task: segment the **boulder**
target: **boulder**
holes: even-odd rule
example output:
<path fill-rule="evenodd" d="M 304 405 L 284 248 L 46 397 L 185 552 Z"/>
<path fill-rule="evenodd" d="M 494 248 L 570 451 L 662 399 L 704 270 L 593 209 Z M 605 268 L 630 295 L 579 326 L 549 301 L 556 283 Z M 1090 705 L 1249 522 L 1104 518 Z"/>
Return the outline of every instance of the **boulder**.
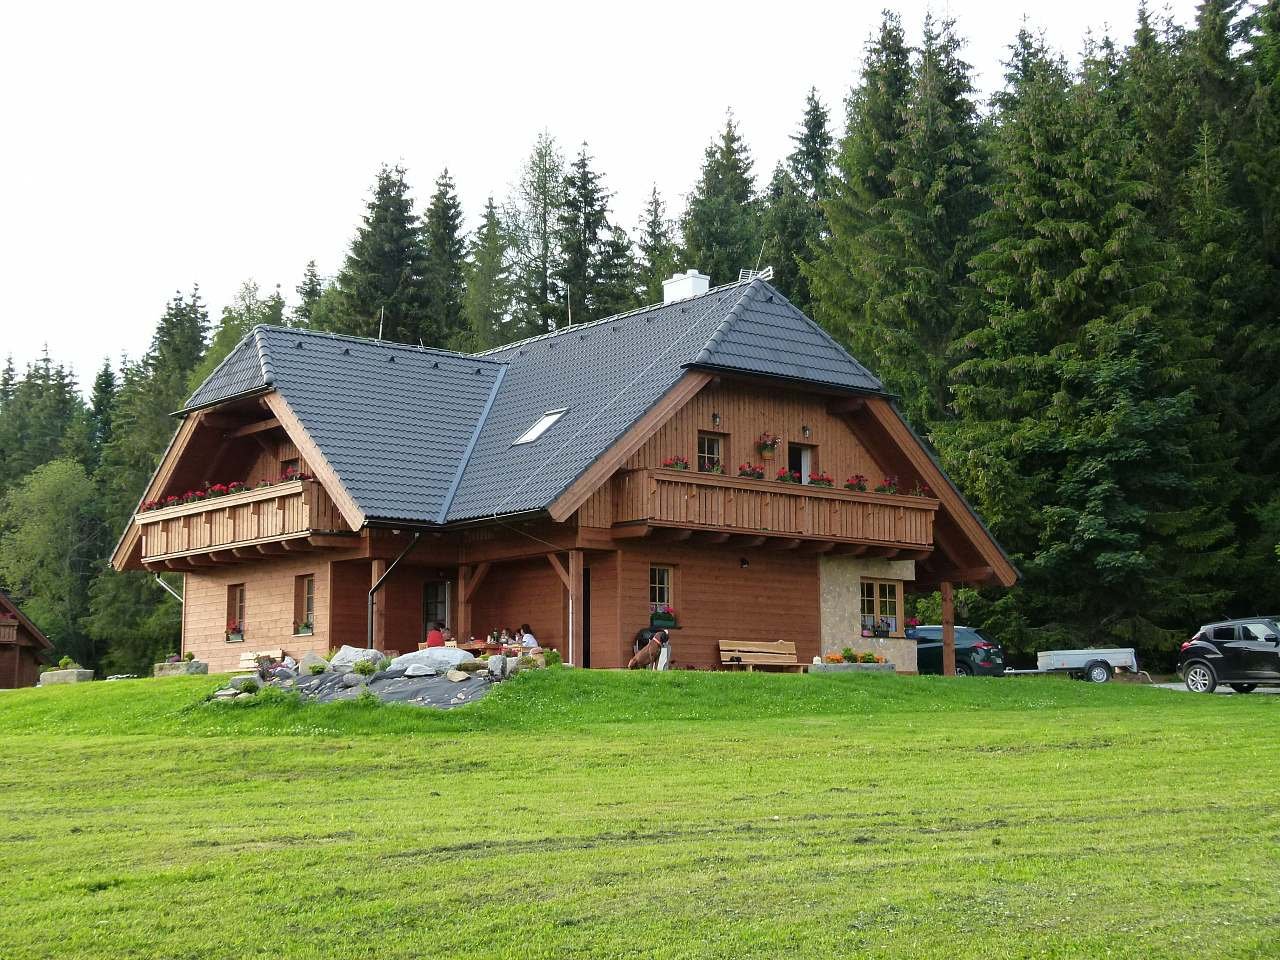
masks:
<path fill-rule="evenodd" d="M 188 675 L 208 675 L 208 664 L 197 660 L 186 661 L 158 663 L 154 665 L 153 676 L 158 677 L 166 677 Z"/>
<path fill-rule="evenodd" d="M 279 681 L 288 681 L 295 680 L 298 674 L 286 667 L 277 667 L 270 670 L 270 678 Z"/>
<path fill-rule="evenodd" d="M 403 676 L 410 678 L 428 677 L 438 675 L 438 670 L 423 663 L 410 663 L 404 670 Z"/>
<path fill-rule="evenodd" d="M 59 684 L 87 682 L 92 681 L 94 677 L 94 671 L 85 669 L 76 668 L 72 669 L 62 669 L 46 671 L 40 675 L 39 682 L 40 686 Z"/>
<path fill-rule="evenodd" d="M 354 672 L 348 672 L 342 676 L 341 685 L 349 688 L 364 685 L 367 679 L 361 675 Z"/>
<path fill-rule="evenodd" d="M 384 652 L 374 649 L 354 647 L 344 644 L 333 656 L 329 662 L 331 668 L 337 670 L 352 670 L 356 663 L 365 660 L 371 660 L 376 663 L 380 663 L 387 656 Z"/>
<path fill-rule="evenodd" d="M 238 696 L 238 691 L 230 687 L 217 690 L 213 695 L 216 699 L 226 699 Z"/>
<path fill-rule="evenodd" d="M 301 659 L 299 666 L 300 672 L 304 674 L 311 674 L 313 666 L 318 664 L 323 666 L 326 670 L 330 669 L 328 661 L 313 652 L 307 652 Z"/>
<path fill-rule="evenodd" d="M 389 669 L 401 669 L 413 664 L 422 664 L 442 673 L 460 663 L 474 660 L 473 655 L 467 651 L 451 647 L 436 647 L 412 652 L 395 657 L 389 665 Z"/>
<path fill-rule="evenodd" d="M 490 657 L 487 664 L 490 677 L 496 680 L 505 679 L 509 672 L 508 659 L 505 655 L 498 654 Z"/>
<path fill-rule="evenodd" d="M 255 673 L 233 677 L 229 683 L 229 687 L 234 690 L 239 691 L 247 684 L 252 684 L 260 688 L 262 683 L 260 677 Z"/>
<path fill-rule="evenodd" d="M 451 682 L 458 682 L 470 679 L 470 675 L 468 673 L 455 669 L 449 669 L 445 675 L 447 680 Z"/>

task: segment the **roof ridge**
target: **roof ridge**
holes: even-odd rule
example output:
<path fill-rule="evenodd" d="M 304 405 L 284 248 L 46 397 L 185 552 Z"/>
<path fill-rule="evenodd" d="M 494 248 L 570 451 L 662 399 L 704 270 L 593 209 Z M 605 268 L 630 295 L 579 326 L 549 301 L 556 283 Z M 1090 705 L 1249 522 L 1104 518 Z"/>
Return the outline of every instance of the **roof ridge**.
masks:
<path fill-rule="evenodd" d="M 250 332 L 267 331 L 292 336 L 296 335 L 335 341 L 345 341 L 390 349 L 399 349 L 411 352 L 445 356 L 466 361 L 483 360 L 481 355 L 446 349 L 439 347 L 428 347 L 421 345 L 319 330 L 302 327 L 292 327 L 275 324 L 257 324 Z M 502 361 L 485 360 L 490 363 L 499 363 Z"/>
<path fill-rule="evenodd" d="M 552 338 L 565 333 L 580 331 L 584 328 L 592 327 L 638 315 L 677 303 L 684 304 L 720 293 L 732 287 L 739 286 L 750 282 L 738 280 L 712 288 L 701 294 L 675 301 L 650 304 L 617 314 L 548 331 L 469 355 L 476 357 L 483 357 L 489 354 L 509 350 L 534 342 Z"/>
<path fill-rule="evenodd" d="M 743 306 L 750 295 L 756 281 L 754 279 L 747 284 L 742 294 L 713 332 L 693 360 L 689 361 L 690 364 L 709 363 L 711 359 L 711 345 L 719 343 L 724 335 L 734 323 L 741 319 Z"/>
<path fill-rule="evenodd" d="M 766 282 L 761 281 L 797 315 L 819 332 L 821 336 L 825 338 L 828 343 L 842 352 L 854 363 L 883 385 L 882 381 L 864 364 L 850 353 L 848 349 L 841 344 L 820 324 L 805 313 L 776 288 Z"/>
<path fill-rule="evenodd" d="M 273 368 L 266 345 L 266 339 L 259 327 L 255 327 L 251 332 L 258 355 L 259 364 L 265 384 L 274 386 L 275 382 Z M 228 353 L 228 358 L 232 355 Z"/>

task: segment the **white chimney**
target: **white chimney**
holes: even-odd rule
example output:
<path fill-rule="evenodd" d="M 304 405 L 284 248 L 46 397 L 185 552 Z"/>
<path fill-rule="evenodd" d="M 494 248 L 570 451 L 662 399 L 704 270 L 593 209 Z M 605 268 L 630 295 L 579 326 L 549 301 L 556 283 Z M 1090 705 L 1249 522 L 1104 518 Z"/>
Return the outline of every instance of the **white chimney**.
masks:
<path fill-rule="evenodd" d="M 682 274 L 674 274 L 670 279 L 663 281 L 663 303 L 669 303 L 702 295 L 709 290 L 709 277 L 702 274 L 696 269 L 691 269 Z"/>

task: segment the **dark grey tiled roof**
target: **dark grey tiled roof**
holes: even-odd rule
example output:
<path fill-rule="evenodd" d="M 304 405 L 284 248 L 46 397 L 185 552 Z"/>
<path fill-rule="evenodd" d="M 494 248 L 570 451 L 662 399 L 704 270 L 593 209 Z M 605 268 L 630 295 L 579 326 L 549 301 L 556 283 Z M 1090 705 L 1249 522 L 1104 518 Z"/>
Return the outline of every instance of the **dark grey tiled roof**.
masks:
<path fill-rule="evenodd" d="M 286 328 L 257 326 L 228 357 L 229 362 L 250 344 L 261 354 L 263 368 L 367 518 L 439 522 L 483 414 L 505 369 L 501 363 L 454 353 Z M 243 392 L 246 384 L 238 363 L 224 363 L 193 396 L 187 407 Z"/>
<path fill-rule="evenodd" d="M 471 519 L 546 508 L 692 367 L 757 374 L 859 391 L 881 392 L 882 384 L 766 282 L 757 280 L 715 289 L 704 295 L 542 335 L 477 357 L 283 328 L 259 327 L 243 340 L 187 404 L 191 408 L 271 385 L 280 391 L 369 519 L 430 521 Z M 513 447 L 513 441 L 548 411 L 562 408 L 567 412 L 537 441 Z"/>

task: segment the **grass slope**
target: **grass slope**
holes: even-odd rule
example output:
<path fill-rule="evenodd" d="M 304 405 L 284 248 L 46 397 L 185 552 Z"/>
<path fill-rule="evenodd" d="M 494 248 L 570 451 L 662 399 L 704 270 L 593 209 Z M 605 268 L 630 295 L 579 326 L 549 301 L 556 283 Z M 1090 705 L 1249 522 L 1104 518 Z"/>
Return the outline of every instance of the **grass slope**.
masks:
<path fill-rule="evenodd" d="M 543 671 L 507 683 L 478 705 L 449 713 L 347 704 L 304 707 L 288 700 L 209 705 L 210 678 L 133 681 L 0 694 L 0 917 L 0 957 L 528 957 L 1274 957 L 1280 898 L 1280 698 L 1203 697 L 1121 685 L 1098 687 L 1064 681 Z"/>

